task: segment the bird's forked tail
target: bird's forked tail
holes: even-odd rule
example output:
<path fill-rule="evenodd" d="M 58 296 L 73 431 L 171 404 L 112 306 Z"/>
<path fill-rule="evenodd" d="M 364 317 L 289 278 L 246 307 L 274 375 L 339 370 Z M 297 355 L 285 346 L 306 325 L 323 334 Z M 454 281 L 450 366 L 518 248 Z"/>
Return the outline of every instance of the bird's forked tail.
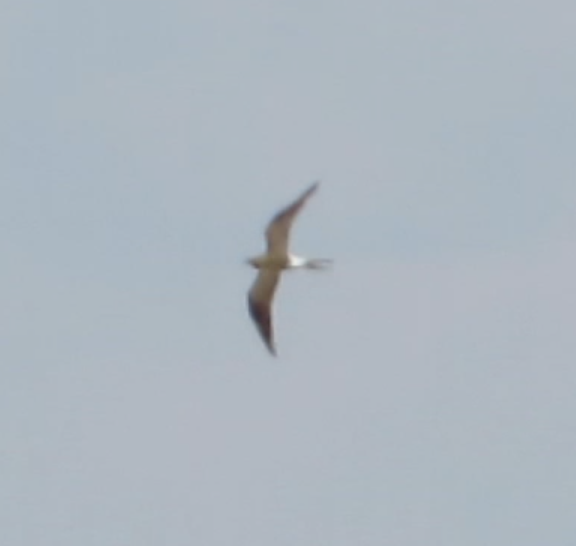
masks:
<path fill-rule="evenodd" d="M 324 270 L 332 266 L 334 260 L 328 259 L 310 259 L 305 262 L 304 267 L 308 269 L 315 270 Z"/>

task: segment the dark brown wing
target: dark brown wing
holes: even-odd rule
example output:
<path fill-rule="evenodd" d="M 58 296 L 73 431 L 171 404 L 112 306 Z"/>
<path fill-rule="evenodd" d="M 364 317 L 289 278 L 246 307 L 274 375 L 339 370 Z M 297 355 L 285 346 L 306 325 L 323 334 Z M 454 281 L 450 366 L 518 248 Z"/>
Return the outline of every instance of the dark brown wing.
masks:
<path fill-rule="evenodd" d="M 286 255 L 288 252 L 288 246 L 290 230 L 292 224 L 295 218 L 310 197 L 315 193 L 319 186 L 319 182 L 315 182 L 295 201 L 285 208 L 280 211 L 273 217 L 268 226 L 266 232 L 267 247 L 268 253 L 278 255 Z"/>
<path fill-rule="evenodd" d="M 277 287 L 281 272 L 277 270 L 267 269 L 261 269 L 257 277 L 248 294 L 248 306 L 250 314 L 263 340 L 271 354 L 276 355 L 274 340 L 272 318 L 272 301 Z"/>

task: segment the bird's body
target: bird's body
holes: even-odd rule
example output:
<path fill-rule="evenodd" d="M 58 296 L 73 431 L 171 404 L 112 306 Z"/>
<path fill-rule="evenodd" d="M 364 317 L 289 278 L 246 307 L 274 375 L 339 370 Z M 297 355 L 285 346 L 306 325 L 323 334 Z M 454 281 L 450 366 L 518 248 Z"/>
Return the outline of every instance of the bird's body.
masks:
<path fill-rule="evenodd" d="M 289 253 L 289 246 L 290 229 L 295 218 L 309 198 L 317 191 L 319 185 L 317 181 L 305 191 L 298 199 L 275 215 L 270 222 L 266 230 L 267 253 L 249 259 L 248 263 L 260 271 L 248 294 L 248 305 L 250 314 L 255 323 L 262 338 L 270 352 L 274 355 L 276 354 L 273 332 L 271 308 L 274 295 L 281 275 L 284 270 L 297 268 L 322 269 L 330 264 L 330 260 L 311 260 Z"/>
<path fill-rule="evenodd" d="M 257 269 L 276 269 L 281 271 L 283 270 L 297 268 L 305 266 L 307 260 L 302 257 L 289 254 L 276 254 L 266 253 L 250 259 L 250 263 Z"/>

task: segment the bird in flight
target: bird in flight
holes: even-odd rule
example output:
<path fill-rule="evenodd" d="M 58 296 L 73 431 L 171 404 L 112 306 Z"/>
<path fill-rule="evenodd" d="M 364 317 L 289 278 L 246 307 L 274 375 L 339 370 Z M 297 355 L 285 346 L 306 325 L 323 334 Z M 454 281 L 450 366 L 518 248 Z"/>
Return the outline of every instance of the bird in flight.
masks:
<path fill-rule="evenodd" d="M 272 303 L 282 272 L 286 270 L 301 268 L 316 270 L 323 269 L 331 264 L 331 260 L 323 259 L 308 259 L 294 255 L 289 252 L 289 246 L 290 230 L 294 220 L 311 196 L 318 190 L 319 182 L 315 182 L 293 202 L 278 212 L 270 221 L 265 232 L 267 247 L 266 253 L 247 260 L 248 264 L 259 270 L 256 279 L 248 293 L 248 306 L 249 312 L 266 346 L 272 355 L 276 356 L 272 318 Z"/>

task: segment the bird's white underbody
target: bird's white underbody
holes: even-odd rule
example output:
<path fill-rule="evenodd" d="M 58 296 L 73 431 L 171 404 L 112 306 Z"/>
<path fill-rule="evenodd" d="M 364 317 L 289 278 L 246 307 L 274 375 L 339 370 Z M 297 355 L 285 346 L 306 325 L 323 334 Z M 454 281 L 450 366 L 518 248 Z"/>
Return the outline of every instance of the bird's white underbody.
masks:
<path fill-rule="evenodd" d="M 304 257 L 291 254 L 287 256 L 283 255 L 278 256 L 269 254 L 263 254 L 249 259 L 248 262 L 257 269 L 276 269 L 281 270 L 300 269 L 304 268 L 311 269 L 323 269 L 331 264 L 331 260 L 325 259 L 309 259 Z"/>

